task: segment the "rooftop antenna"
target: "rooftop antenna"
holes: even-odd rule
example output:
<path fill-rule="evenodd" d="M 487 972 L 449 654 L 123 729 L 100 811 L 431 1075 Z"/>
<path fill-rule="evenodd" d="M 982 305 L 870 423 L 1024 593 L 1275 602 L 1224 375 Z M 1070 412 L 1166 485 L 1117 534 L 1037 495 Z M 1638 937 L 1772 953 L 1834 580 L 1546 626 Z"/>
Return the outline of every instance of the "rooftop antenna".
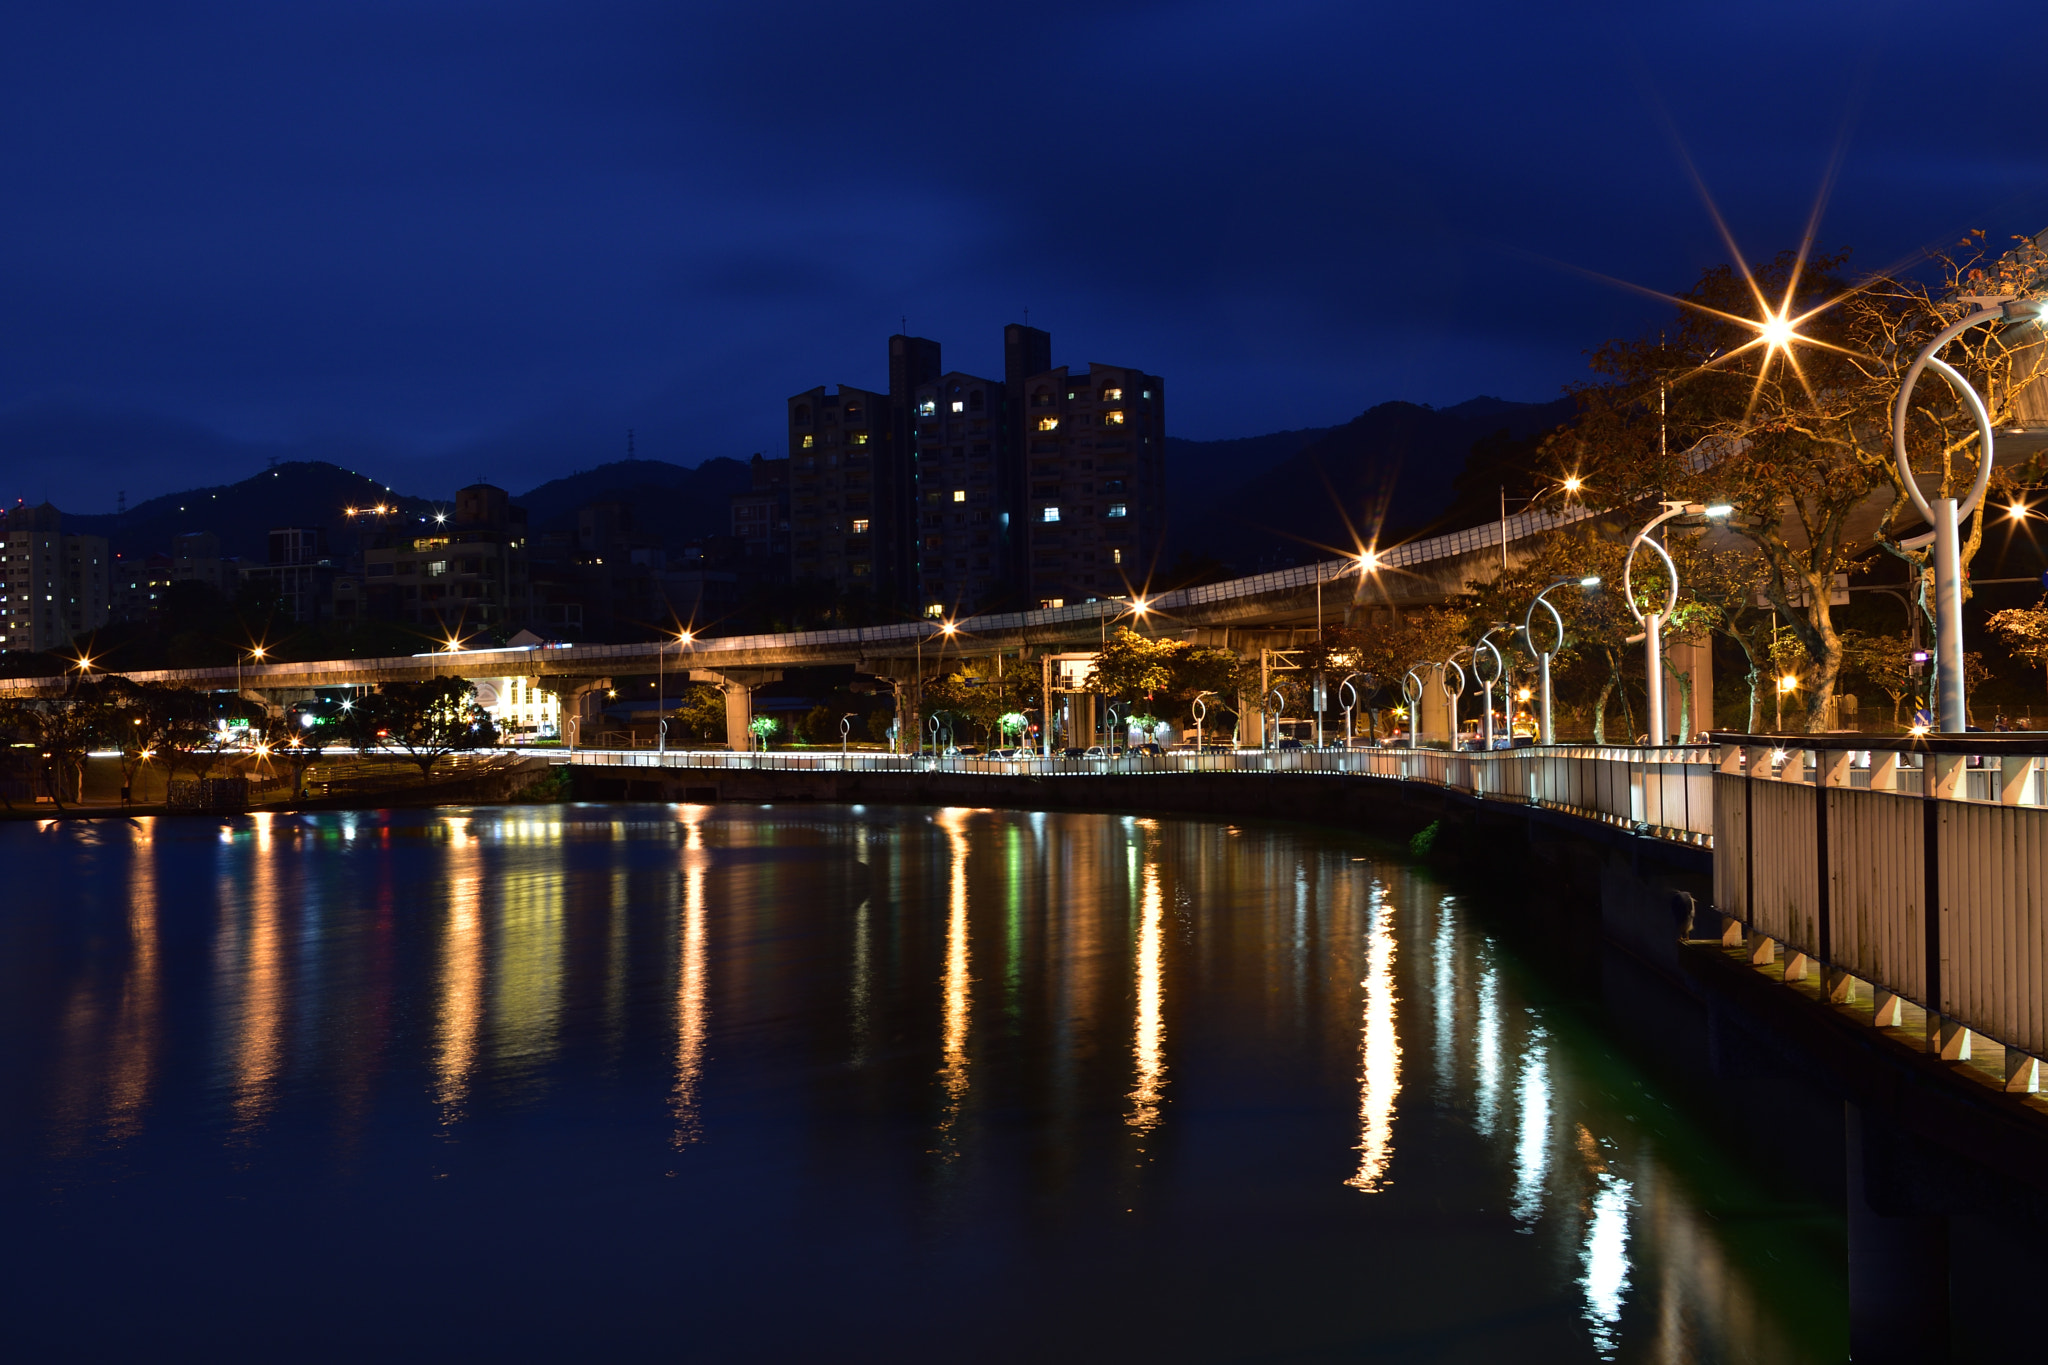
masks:
<path fill-rule="evenodd" d="M 635 430 L 630 428 L 628 429 L 627 458 L 630 461 L 635 459 Z"/>
<path fill-rule="evenodd" d="M 900 315 L 899 319 L 901 332 L 907 336 L 907 315 Z"/>

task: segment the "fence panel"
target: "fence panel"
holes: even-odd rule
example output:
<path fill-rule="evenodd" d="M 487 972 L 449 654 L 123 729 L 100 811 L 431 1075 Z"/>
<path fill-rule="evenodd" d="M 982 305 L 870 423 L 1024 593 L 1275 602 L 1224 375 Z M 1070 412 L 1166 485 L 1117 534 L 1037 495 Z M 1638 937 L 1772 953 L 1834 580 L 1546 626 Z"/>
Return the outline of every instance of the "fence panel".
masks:
<path fill-rule="evenodd" d="M 2048 883 L 2048 813 L 2036 808 L 1943 802 L 1940 814 L 1939 875 L 1942 1013 L 1994 1038 L 2036 1054 L 2048 1052 L 2048 1021 L 2044 1021 L 2044 966 L 2048 966 L 2048 925 L 2044 925 L 2041 888 Z"/>
<path fill-rule="evenodd" d="M 1862 979 L 1875 982 L 1922 1005 L 1928 1004 L 1925 965 L 1925 882 L 1923 845 L 1924 805 L 1917 797 L 1845 788 L 1827 789 L 1830 887 L 1830 953 L 1834 963 Z"/>
<path fill-rule="evenodd" d="M 1753 781 L 1751 793 L 1750 840 L 1754 856 L 1751 865 L 1753 901 L 1747 921 L 1756 929 L 1805 953 L 1819 955 L 1816 787 L 1801 783 Z"/>

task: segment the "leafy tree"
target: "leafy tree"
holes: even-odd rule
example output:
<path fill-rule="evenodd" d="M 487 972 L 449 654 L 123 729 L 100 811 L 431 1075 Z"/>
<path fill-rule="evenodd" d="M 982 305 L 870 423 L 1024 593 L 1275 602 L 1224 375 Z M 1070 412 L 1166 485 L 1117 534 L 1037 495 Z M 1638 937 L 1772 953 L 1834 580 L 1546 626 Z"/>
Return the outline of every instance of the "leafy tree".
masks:
<path fill-rule="evenodd" d="M 2048 669 L 2048 595 L 2031 607 L 2007 609 L 1992 614 L 1987 621 L 1988 629 L 2003 640 L 2014 654 L 2028 662 Z"/>
<path fill-rule="evenodd" d="M 1973 305 L 1962 300 L 1986 281 L 2009 292 L 2039 292 L 2044 276 L 2039 252 L 2029 243 L 1986 268 L 1977 261 L 1941 261 L 1936 284 L 1882 275 L 1851 285 L 1845 255 L 1809 260 L 1788 252 L 1758 267 L 1710 269 L 1681 299 L 1684 305 L 1654 338 L 1608 343 L 1594 358 L 1603 380 L 1581 391 L 1579 420 L 1547 452 L 1548 460 L 1579 473 L 1599 505 L 1635 516 L 1654 498 L 1733 503 L 1739 514 L 1730 526 L 1764 562 L 1763 590 L 1806 654 L 1805 728 L 1832 729 L 1844 651 L 1829 602 L 1834 575 L 1880 546 L 1923 565 L 1899 534 L 1908 504 L 1892 459 L 1891 408 L 1903 370 L 1933 334 Z M 1946 494 L 1959 492 L 1971 479 L 1975 426 L 1936 376 L 1917 390 L 1908 450 Z M 2042 377 L 2043 349 L 2009 328 L 1996 327 L 1955 342 L 1949 357 L 1989 393 L 1995 423 L 2007 421 L 2019 395 Z M 1793 319 L 1797 326 L 1766 328 L 1766 315 Z M 1973 553 L 1982 529 L 1973 524 L 1966 552 Z"/>
<path fill-rule="evenodd" d="M 374 746 L 401 752 L 418 767 L 425 783 L 438 760 L 447 755 L 495 745 L 498 736 L 489 714 L 477 703 L 474 685 L 464 679 L 448 677 L 416 682 L 382 683 L 374 694 L 357 700 L 352 710 L 353 730 L 373 741 Z"/>
<path fill-rule="evenodd" d="M 671 735 L 698 741 L 723 740 L 726 736 L 726 710 L 724 694 L 716 685 L 705 683 L 695 683 L 688 686 L 674 704 L 670 714 Z"/>

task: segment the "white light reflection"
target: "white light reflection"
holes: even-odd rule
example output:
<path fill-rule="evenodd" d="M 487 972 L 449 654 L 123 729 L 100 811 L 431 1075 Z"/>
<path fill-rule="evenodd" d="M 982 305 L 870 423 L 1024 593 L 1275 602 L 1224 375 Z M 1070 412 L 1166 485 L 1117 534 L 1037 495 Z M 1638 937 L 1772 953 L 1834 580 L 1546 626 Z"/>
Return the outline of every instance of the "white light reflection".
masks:
<path fill-rule="evenodd" d="M 484 1012 L 484 934 L 481 912 L 481 847 L 467 835 L 466 821 L 457 821 L 451 826 L 448 883 L 449 910 L 443 945 L 436 1055 L 437 1101 L 441 1107 L 444 1126 L 461 1120 Z"/>
<path fill-rule="evenodd" d="M 1475 1126 L 1481 1135 L 1492 1136 L 1498 1122 L 1500 1095 L 1500 1033 L 1497 972 L 1489 966 L 1481 975 L 1477 991 L 1477 1024 L 1474 1059 L 1475 1063 L 1477 1108 Z"/>
<path fill-rule="evenodd" d="M 1628 1257 L 1628 1212 L 1631 1201 L 1631 1183 L 1603 1170 L 1598 1176 L 1599 1188 L 1594 1196 L 1581 1257 L 1584 1274 L 1579 1282 L 1586 1295 L 1585 1315 L 1595 1347 L 1603 1360 L 1613 1360 L 1620 1341 L 1619 1324 L 1630 1281 L 1630 1263 Z"/>
<path fill-rule="evenodd" d="M 684 806 L 680 811 L 684 834 L 684 869 L 678 978 L 676 1079 L 671 1106 L 675 1123 L 674 1146 L 681 1148 L 702 1140 L 700 1087 L 708 1036 L 708 1011 L 707 924 L 702 807 Z"/>
<path fill-rule="evenodd" d="M 871 977 L 872 971 L 870 935 L 870 900 L 864 898 L 857 909 L 854 930 L 853 979 L 851 997 L 853 1048 L 852 1061 L 857 1067 L 866 1061 L 869 1038 Z"/>
<path fill-rule="evenodd" d="M 968 938 L 967 843 L 965 824 L 968 811 L 950 807 L 940 812 L 934 822 L 947 833 L 950 855 L 949 908 L 943 994 L 943 1066 L 941 1070 L 947 1101 L 940 1133 L 948 1133 L 957 1118 L 969 1085 L 967 1042 L 970 1018 L 970 954 Z"/>
<path fill-rule="evenodd" d="M 1433 945 L 1435 1028 L 1435 1071 L 1439 1095 L 1451 1093 L 1455 1085 L 1455 1024 L 1456 1002 L 1454 991 L 1453 953 L 1455 945 L 1453 929 L 1453 897 L 1446 896 L 1441 899 Z"/>
<path fill-rule="evenodd" d="M 1534 1027 L 1529 1034 L 1529 1049 L 1524 1058 L 1519 1088 L 1520 1113 L 1516 1153 L 1516 1174 L 1512 1212 L 1515 1219 L 1531 1225 L 1541 1212 L 1543 1187 L 1548 1165 L 1551 1095 L 1547 1064 L 1546 1033 Z"/>
<path fill-rule="evenodd" d="M 1134 1050 L 1137 1084 L 1130 1096 L 1134 1107 L 1126 1122 L 1142 1134 L 1158 1125 L 1164 1071 L 1161 962 L 1163 943 L 1163 898 L 1157 865 L 1149 861 L 1144 865 L 1137 963 L 1137 1005 Z"/>
<path fill-rule="evenodd" d="M 1360 1141 L 1357 1148 L 1361 1154 L 1358 1172 L 1345 1183 L 1369 1194 L 1387 1188 L 1386 1173 L 1393 1157 L 1392 1126 L 1400 1083 L 1400 1048 L 1395 1023 L 1393 908 L 1386 903 L 1386 887 L 1375 882 L 1371 894 L 1371 919 L 1368 931 L 1366 975 L 1361 983 L 1364 993 L 1361 1040 Z"/>

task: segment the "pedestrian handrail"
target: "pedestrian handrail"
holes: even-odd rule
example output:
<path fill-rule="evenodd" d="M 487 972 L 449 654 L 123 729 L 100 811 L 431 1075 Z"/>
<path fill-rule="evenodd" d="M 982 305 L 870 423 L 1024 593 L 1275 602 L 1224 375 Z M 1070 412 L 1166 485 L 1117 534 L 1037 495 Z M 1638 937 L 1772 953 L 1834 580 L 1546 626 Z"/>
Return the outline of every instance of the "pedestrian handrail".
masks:
<path fill-rule="evenodd" d="M 1756 736 L 1716 733 L 1714 906 L 1729 922 L 1724 942 L 1742 941 L 1758 965 L 1784 958 L 1788 980 L 1822 972 L 1830 998 L 1847 1001 L 1864 982 L 1879 1025 L 1898 1025 L 1904 1000 L 1926 1011 L 1931 1046 L 1950 1059 L 1968 1059 L 1972 1032 L 2005 1046 L 2007 1088 L 2032 1091 L 2038 1082 L 2037 1058 L 2048 1054 L 2048 926 L 2038 889 L 2048 883 L 2048 810 L 2043 790 L 2048 735 L 1972 734 L 1879 739 L 1856 736 Z"/>

